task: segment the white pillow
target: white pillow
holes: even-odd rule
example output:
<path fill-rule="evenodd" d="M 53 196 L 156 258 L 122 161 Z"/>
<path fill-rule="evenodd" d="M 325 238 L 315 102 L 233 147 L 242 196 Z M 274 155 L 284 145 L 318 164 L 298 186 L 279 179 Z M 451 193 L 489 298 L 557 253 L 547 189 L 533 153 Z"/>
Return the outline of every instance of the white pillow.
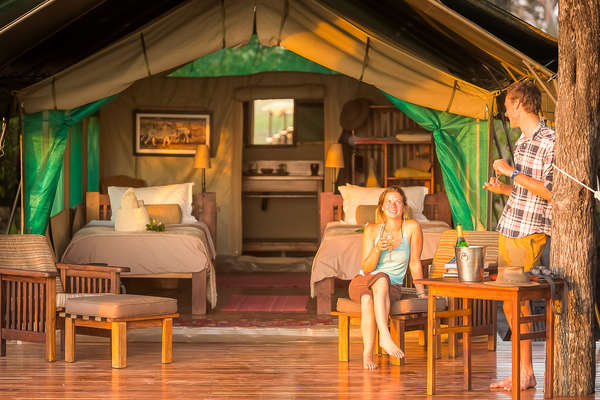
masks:
<path fill-rule="evenodd" d="M 424 201 L 425 197 L 428 193 L 428 188 L 424 186 L 412 186 L 408 187 L 401 187 L 406 195 L 408 204 L 411 209 L 412 213 L 412 218 L 420 222 L 428 222 L 428 219 L 424 216 L 423 212 L 424 208 Z"/>
<path fill-rule="evenodd" d="M 351 224 L 357 224 L 356 217 L 356 210 L 359 205 L 377 205 L 381 194 L 386 188 L 369 188 L 349 184 L 338 187 L 343 200 L 344 222 Z M 412 217 L 419 222 L 426 222 L 429 220 L 423 215 L 425 195 L 428 193 L 428 188 L 423 186 L 402 187 L 407 199 L 407 203 L 411 210 Z"/>
<path fill-rule="evenodd" d="M 192 201 L 193 183 L 185 183 L 183 184 L 175 184 L 171 185 L 136 188 L 133 189 L 138 200 L 142 200 L 146 205 L 159 204 L 179 204 L 182 211 L 182 224 L 199 222 L 192 214 Z M 120 209 L 121 199 L 128 187 L 124 187 L 108 186 L 108 192 L 112 210 Z"/>

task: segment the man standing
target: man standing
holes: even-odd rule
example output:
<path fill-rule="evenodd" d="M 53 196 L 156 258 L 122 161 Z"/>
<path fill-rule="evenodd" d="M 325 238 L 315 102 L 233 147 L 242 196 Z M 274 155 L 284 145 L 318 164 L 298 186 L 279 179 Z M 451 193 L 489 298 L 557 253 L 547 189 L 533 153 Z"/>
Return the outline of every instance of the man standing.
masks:
<path fill-rule="evenodd" d="M 509 196 L 497 227 L 499 234 L 499 252 L 498 267 L 511 266 L 524 266 L 525 271 L 538 264 L 551 231 L 551 206 L 555 134 L 539 117 L 541 106 L 541 95 L 539 89 L 531 82 L 519 81 L 508 87 L 505 102 L 505 115 L 509 119 L 511 128 L 520 128 L 522 134 L 515 144 L 514 158 L 515 168 L 502 159 L 495 160 L 493 165 L 496 175 L 483 185 L 485 190 Z M 520 379 L 521 391 L 536 385 L 532 364 L 531 341 L 521 341 L 521 364 Z M 503 380 L 492 384 L 490 388 L 501 388 L 511 391 L 512 379 L 510 376 Z M 521 303 L 521 314 L 530 316 L 529 301 Z M 507 320 L 511 321 L 511 313 L 510 304 L 505 303 L 503 307 Z M 502 174 L 512 179 L 512 185 L 504 184 L 498 178 Z M 523 324 L 522 333 L 531 332 L 530 324 Z"/>

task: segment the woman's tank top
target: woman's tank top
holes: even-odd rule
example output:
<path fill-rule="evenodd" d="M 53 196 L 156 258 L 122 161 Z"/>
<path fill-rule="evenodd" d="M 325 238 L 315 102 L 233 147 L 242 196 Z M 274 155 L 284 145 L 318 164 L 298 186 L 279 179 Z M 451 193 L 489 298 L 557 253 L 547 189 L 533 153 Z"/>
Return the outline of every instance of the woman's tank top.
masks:
<path fill-rule="evenodd" d="M 370 273 L 371 275 L 383 272 L 387 274 L 390 278 L 391 284 L 397 285 L 402 285 L 407 270 L 410 257 L 410 243 L 404 232 L 404 223 L 402 229 L 402 241 L 400 245 L 391 250 L 391 260 L 390 258 L 390 250 L 385 250 L 381 252 L 376 268 Z M 365 275 L 361 269 L 360 274 Z"/>

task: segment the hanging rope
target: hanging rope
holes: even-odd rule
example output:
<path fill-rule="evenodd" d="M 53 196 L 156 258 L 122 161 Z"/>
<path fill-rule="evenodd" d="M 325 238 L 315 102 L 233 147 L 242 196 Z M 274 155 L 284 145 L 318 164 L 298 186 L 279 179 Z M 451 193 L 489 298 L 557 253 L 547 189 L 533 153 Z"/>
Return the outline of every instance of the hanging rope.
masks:
<path fill-rule="evenodd" d="M 150 76 L 152 75 L 151 71 L 148 57 L 146 47 L 143 31 L 140 35 L 141 44 L 143 52 L 144 59 L 147 70 L 148 76 Z"/>

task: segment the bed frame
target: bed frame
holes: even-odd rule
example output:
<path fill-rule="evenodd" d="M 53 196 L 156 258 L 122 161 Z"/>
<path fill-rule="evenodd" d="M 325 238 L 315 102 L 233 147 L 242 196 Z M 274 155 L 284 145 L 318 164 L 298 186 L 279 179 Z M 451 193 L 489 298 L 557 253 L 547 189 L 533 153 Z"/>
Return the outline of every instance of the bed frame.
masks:
<path fill-rule="evenodd" d="M 321 192 L 319 195 L 319 206 L 320 234 L 322 239 L 326 225 L 330 222 L 343 220 L 342 196 L 331 192 Z M 452 216 L 449 202 L 445 192 L 439 192 L 434 194 L 426 195 L 424 202 L 424 215 L 431 220 L 443 221 L 452 227 Z"/>
<path fill-rule="evenodd" d="M 206 314 L 207 270 L 196 273 L 177 273 L 155 274 L 136 274 L 124 276 L 124 278 L 177 278 L 192 279 L 192 314 L 197 315 Z M 205 223 L 208 227 L 214 244 L 216 245 L 216 226 L 217 216 L 216 193 L 212 192 L 206 192 L 193 195 L 192 214 L 197 220 Z M 112 212 L 108 195 L 97 192 L 86 192 L 86 222 L 93 220 L 110 220 Z"/>

